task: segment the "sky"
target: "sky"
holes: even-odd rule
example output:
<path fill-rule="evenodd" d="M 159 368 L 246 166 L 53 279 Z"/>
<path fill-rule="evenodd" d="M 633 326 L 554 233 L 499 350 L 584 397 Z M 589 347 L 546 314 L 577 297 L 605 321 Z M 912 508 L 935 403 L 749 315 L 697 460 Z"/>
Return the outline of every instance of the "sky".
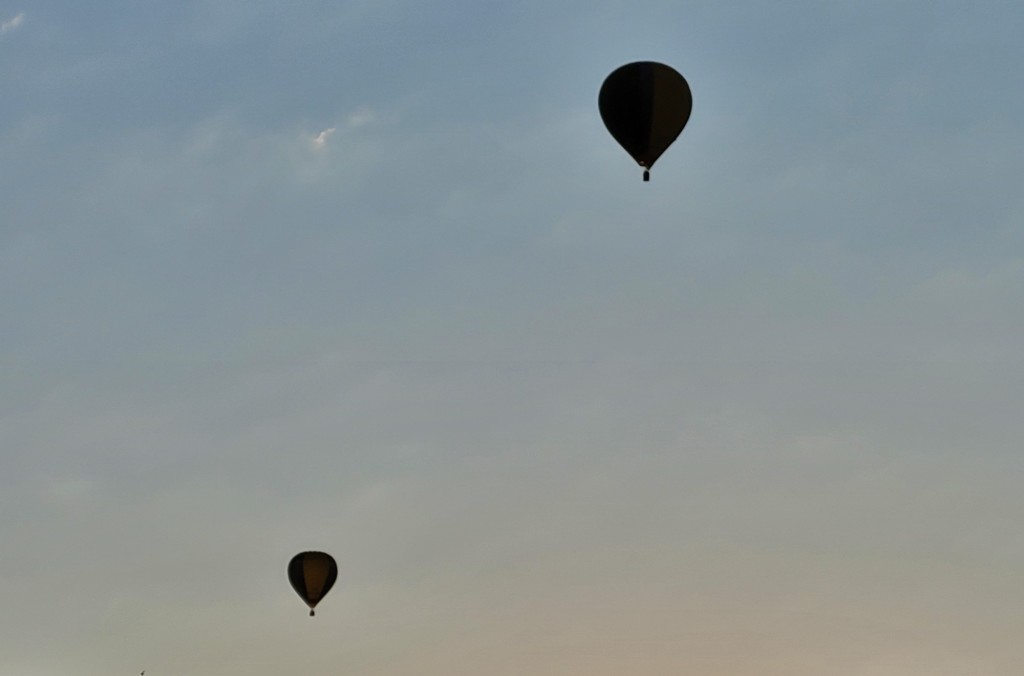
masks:
<path fill-rule="evenodd" d="M 312 673 L 370 676 L 1016 676 L 1024 672 L 1023 422 L 1024 382 L 1024 94 L 1019 86 L 1024 6 L 1007 1 L 871 0 L 760 2 L 577 0 L 476 3 L 447 0 L 0 1 L 0 673 L 28 676 L 275 676 Z M 603 127 L 595 102 L 605 76 L 636 59 L 669 63 L 690 81 L 695 109 L 686 130 L 654 167 L 650 184 Z M 290 556 L 309 548 L 333 553 L 342 573 L 313 620 L 287 582 Z"/>

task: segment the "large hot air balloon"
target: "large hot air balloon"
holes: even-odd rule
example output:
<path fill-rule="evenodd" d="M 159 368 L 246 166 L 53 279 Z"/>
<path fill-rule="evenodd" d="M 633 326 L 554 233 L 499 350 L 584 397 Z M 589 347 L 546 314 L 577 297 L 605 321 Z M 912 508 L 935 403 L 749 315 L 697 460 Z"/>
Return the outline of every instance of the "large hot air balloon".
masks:
<path fill-rule="evenodd" d="M 309 607 L 311 617 L 315 615 L 315 607 L 319 602 L 329 591 L 337 579 L 338 569 L 335 560 L 327 553 L 315 551 L 306 551 L 298 554 L 292 558 L 288 566 L 288 576 L 292 586 Z"/>
<path fill-rule="evenodd" d="M 686 79 L 671 67 L 657 62 L 635 62 L 617 68 L 605 80 L 599 92 L 599 110 L 605 125 L 617 142 L 644 168 L 644 181 L 649 181 L 649 171 L 653 164 L 681 133 L 690 116 L 692 108 L 692 95 Z"/>

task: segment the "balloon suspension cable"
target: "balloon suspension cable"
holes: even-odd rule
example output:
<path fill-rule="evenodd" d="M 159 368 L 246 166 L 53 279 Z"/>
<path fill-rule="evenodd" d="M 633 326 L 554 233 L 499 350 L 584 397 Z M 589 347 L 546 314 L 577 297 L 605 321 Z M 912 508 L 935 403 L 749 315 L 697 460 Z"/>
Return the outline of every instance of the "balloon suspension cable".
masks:
<path fill-rule="evenodd" d="M 645 169 L 644 172 L 643 177 L 643 181 L 647 183 L 650 179 L 650 174 L 649 170 Z"/>

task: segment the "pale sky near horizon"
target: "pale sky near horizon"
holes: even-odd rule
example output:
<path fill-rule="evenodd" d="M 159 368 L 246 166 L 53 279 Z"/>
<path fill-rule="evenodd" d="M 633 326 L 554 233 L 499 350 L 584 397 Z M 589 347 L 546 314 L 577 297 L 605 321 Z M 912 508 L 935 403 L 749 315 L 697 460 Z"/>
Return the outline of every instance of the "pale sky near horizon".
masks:
<path fill-rule="evenodd" d="M 1024 6 L 1010 2 L 753 2 L 582 0 L 506 3 L 394 0 L 0 1 L 0 674 L 20 676 L 272 676 L 307 673 L 376 676 L 1018 676 L 1024 672 L 1024 454 L 1024 190 L 1024 94 L 1019 86 Z M 654 167 L 650 184 L 604 129 L 595 104 L 601 82 L 615 67 L 634 60 L 659 60 L 679 69 L 693 88 L 694 113 L 684 133 Z M 287 560 L 305 548 L 332 552 L 342 575 L 313 620 L 286 581 Z"/>

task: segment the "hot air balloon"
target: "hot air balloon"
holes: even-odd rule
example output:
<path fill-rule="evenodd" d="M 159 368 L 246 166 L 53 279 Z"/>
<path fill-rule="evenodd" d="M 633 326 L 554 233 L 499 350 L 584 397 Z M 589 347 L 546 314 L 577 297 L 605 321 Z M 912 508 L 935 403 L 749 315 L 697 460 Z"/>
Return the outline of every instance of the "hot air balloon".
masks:
<path fill-rule="evenodd" d="M 617 68 L 604 80 L 599 95 L 599 110 L 605 126 L 618 143 L 645 169 L 643 179 L 648 182 L 650 168 L 679 135 L 689 119 L 692 108 L 692 95 L 686 79 L 671 67 L 657 62 L 634 62 Z"/>
<path fill-rule="evenodd" d="M 315 607 L 329 591 L 337 579 L 338 569 L 335 560 L 327 553 L 315 551 L 306 551 L 298 554 L 292 558 L 288 566 L 288 576 L 292 586 L 309 607 L 311 617 L 315 615 Z"/>

